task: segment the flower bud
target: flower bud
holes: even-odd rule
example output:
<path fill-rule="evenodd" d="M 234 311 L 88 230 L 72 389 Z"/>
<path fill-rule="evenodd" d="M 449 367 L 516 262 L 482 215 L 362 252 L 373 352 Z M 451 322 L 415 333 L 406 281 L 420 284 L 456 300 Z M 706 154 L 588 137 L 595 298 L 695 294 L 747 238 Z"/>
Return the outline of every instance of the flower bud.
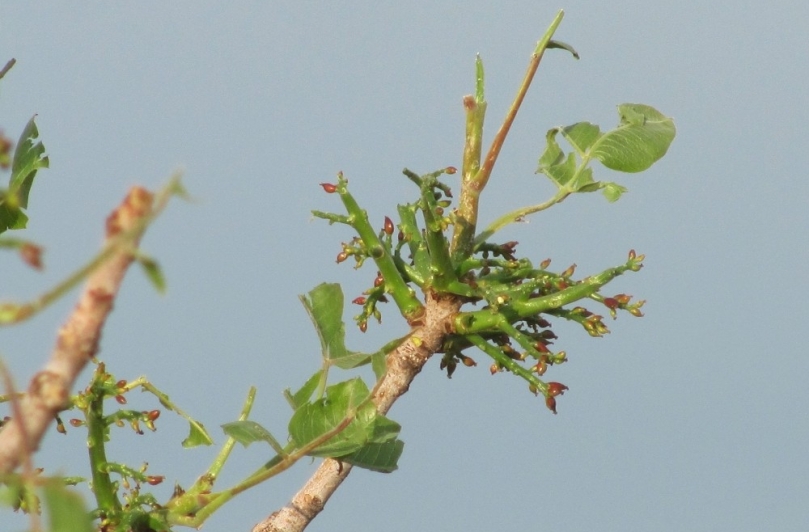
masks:
<path fill-rule="evenodd" d="M 393 234 L 394 230 L 394 225 L 392 221 L 389 217 L 386 216 L 384 222 L 384 230 L 385 234 L 389 235 L 389 236 Z"/>
<path fill-rule="evenodd" d="M 552 259 L 548 258 L 544 260 L 539 264 L 540 269 L 546 269 L 550 266 L 551 262 L 551 260 Z"/>
<path fill-rule="evenodd" d="M 462 363 L 466 366 L 469 367 L 473 367 L 477 365 L 475 361 L 470 357 L 464 355 L 460 355 Z"/>
<path fill-rule="evenodd" d="M 337 186 L 333 184 L 329 183 L 320 183 L 320 186 L 323 188 L 325 192 L 330 194 L 336 192 L 337 188 Z"/>
<path fill-rule="evenodd" d="M 457 172 L 457 168 L 453 166 L 448 166 L 450 167 L 446 167 L 444 170 L 445 173 L 451 175 L 455 174 Z"/>
<path fill-rule="evenodd" d="M 576 269 L 577 265 L 574 263 L 561 273 L 561 277 L 566 278 L 568 278 L 572 276 Z"/>
<path fill-rule="evenodd" d="M 558 396 L 559 395 L 563 395 L 565 391 L 569 389 L 566 385 L 558 382 L 549 382 L 548 387 L 547 394 L 552 397 Z"/>
<path fill-rule="evenodd" d="M 550 410 L 555 414 L 557 414 L 555 397 L 549 396 L 548 395 L 545 399 L 546 407 Z"/>
<path fill-rule="evenodd" d="M 366 301 L 366 298 L 363 296 L 358 296 L 352 300 L 352 303 L 358 305 L 364 305 Z"/>
<path fill-rule="evenodd" d="M 41 259 L 42 253 L 42 248 L 30 243 L 24 243 L 19 250 L 20 255 L 24 262 L 34 269 L 41 270 L 43 267 Z"/>

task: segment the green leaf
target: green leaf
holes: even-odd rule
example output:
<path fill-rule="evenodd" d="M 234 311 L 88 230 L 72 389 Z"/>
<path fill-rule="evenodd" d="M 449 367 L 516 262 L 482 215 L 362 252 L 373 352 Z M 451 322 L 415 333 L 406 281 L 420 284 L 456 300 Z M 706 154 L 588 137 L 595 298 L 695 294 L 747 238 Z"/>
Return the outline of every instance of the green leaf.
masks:
<path fill-rule="evenodd" d="M 554 128 L 547 132 L 546 137 L 546 148 L 539 160 L 539 165 L 538 172 L 543 173 L 553 180 L 558 187 L 562 188 L 566 186 L 574 176 L 576 171 L 576 162 L 575 157 L 572 153 L 566 158 L 564 153 L 559 146 L 555 138 L 560 129 Z"/>
<path fill-rule="evenodd" d="M 92 532 L 94 528 L 89 514 L 80 495 L 56 483 L 48 483 L 44 488 L 46 507 L 50 523 L 48 530 L 52 532 Z"/>
<path fill-rule="evenodd" d="M 251 420 L 240 420 L 221 425 L 224 432 L 247 448 L 252 443 L 262 441 L 269 443 L 277 453 L 282 454 L 283 450 L 281 446 L 268 430 L 258 423 Z"/>
<path fill-rule="evenodd" d="M 320 385 L 321 381 L 324 377 L 324 370 L 319 370 L 309 378 L 306 382 L 294 395 L 287 388 L 284 392 L 285 397 L 292 407 L 293 410 L 296 410 L 309 401 L 314 393 Z"/>
<path fill-rule="evenodd" d="M 601 136 L 600 128 L 596 125 L 586 122 L 581 122 L 562 128 L 561 131 L 566 140 L 573 146 L 580 155 L 584 155 L 590 148 Z"/>
<path fill-rule="evenodd" d="M 626 188 L 616 183 L 610 182 L 603 182 L 603 193 L 609 202 L 615 202 L 620 198 L 623 193 L 627 192 Z"/>
<path fill-rule="evenodd" d="M 142 267 L 147 277 L 159 294 L 165 294 L 166 288 L 166 281 L 159 263 L 150 257 L 143 256 L 139 256 L 137 260 Z"/>
<path fill-rule="evenodd" d="M 306 309 L 317 331 L 321 344 L 323 358 L 329 363 L 344 369 L 350 369 L 367 363 L 371 360 L 369 355 L 350 351 L 345 347 L 345 325 L 342 318 L 344 302 L 343 292 L 339 284 L 333 283 L 323 283 L 312 290 L 305 296 L 300 296 L 301 301 Z"/>
<path fill-rule="evenodd" d="M 371 361 L 372 369 L 377 380 L 381 379 L 385 374 L 387 370 L 387 353 L 383 352 L 379 352 L 372 355 Z"/>
<path fill-rule="evenodd" d="M 44 156 L 45 146 L 38 140 L 39 134 L 35 121 L 36 115 L 28 122 L 21 136 L 16 148 L 12 165 L 12 172 L 9 186 L 9 190 L 16 195 L 21 208 L 27 208 L 30 189 L 38 168 L 46 168 L 50 165 L 48 157 Z"/>
<path fill-rule="evenodd" d="M 387 473 L 394 471 L 398 468 L 398 460 L 403 451 L 404 443 L 400 440 L 396 439 L 381 443 L 371 443 L 367 444 L 357 451 L 345 456 L 339 458 L 358 467 L 380 472 Z"/>
<path fill-rule="evenodd" d="M 370 391 L 361 379 L 357 378 L 327 387 L 324 398 L 304 405 L 294 413 L 289 425 L 289 432 L 297 447 L 301 448 L 335 430 L 347 420 L 351 420 L 344 429 L 311 451 L 309 455 L 324 457 L 339 457 L 358 451 L 368 443 L 382 443 L 394 439 L 400 430 L 400 426 L 377 412 L 372 402 L 366 400 Z"/>
<path fill-rule="evenodd" d="M 212 445 L 213 441 L 202 424 L 192 419 L 188 419 L 190 428 L 189 436 L 182 442 L 182 446 L 186 448 L 191 448 L 202 445 Z"/>
<path fill-rule="evenodd" d="M 21 229 L 26 227 L 28 218 L 23 211 L 27 207 L 30 190 L 38 169 L 49 167 L 49 158 L 44 155 L 45 147 L 38 139 L 39 135 L 34 116 L 28 122 L 17 145 L 12 162 L 12 171 L 9 183 L 9 189 L 5 191 L 0 191 L 0 233 L 10 229 Z"/>
<path fill-rule="evenodd" d="M 591 156 L 597 158 L 605 166 L 611 169 L 626 172 L 639 172 L 645 170 L 665 155 L 676 134 L 676 129 L 672 119 L 665 116 L 652 107 L 641 104 L 623 104 L 618 106 L 620 123 L 617 128 L 604 134 L 592 147 Z"/>
<path fill-rule="evenodd" d="M 561 41 L 555 40 L 550 40 L 545 48 L 550 49 L 563 49 L 569 52 L 573 55 L 576 60 L 580 59 L 578 52 L 570 45 Z"/>

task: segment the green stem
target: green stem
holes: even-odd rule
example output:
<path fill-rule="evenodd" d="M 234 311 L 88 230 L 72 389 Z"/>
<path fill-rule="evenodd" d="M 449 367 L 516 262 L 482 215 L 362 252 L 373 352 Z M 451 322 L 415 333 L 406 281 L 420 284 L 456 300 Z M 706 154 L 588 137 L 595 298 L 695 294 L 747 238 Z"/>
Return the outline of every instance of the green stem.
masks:
<path fill-rule="evenodd" d="M 521 208 L 508 213 L 502 216 L 490 224 L 485 230 L 475 237 L 474 244 L 475 249 L 490 238 L 496 232 L 511 224 L 522 220 L 529 215 L 545 210 L 556 204 L 560 203 L 570 195 L 570 191 L 561 189 L 554 196 L 545 202 L 540 204 Z"/>
<path fill-rule="evenodd" d="M 354 198 L 348 191 L 344 181 L 341 181 L 339 189 L 340 196 L 348 213 L 351 224 L 362 240 L 385 281 L 386 291 L 390 293 L 403 315 L 409 321 L 417 318 L 422 315 L 424 310 L 414 293 L 401 276 L 389 248 L 385 246 L 378 236 L 368 220 L 367 213 L 361 209 Z"/>
<path fill-rule="evenodd" d="M 108 427 L 105 421 L 103 413 L 103 405 L 104 397 L 103 392 L 94 390 L 92 399 L 86 412 L 86 421 L 88 433 L 88 448 L 92 477 L 92 487 L 97 503 L 98 508 L 103 515 L 108 516 L 117 515 L 121 510 L 121 504 L 117 497 L 115 486 L 112 482 L 107 467 L 107 460 L 105 448 L 105 438 Z"/>
<path fill-rule="evenodd" d="M 496 363 L 505 368 L 514 374 L 521 377 L 536 387 L 538 392 L 544 395 L 547 389 L 547 384 L 538 378 L 535 374 L 504 354 L 501 350 L 490 344 L 482 337 L 476 334 L 466 336 L 470 342 L 490 356 Z"/>
<path fill-rule="evenodd" d="M 517 320 L 549 311 L 588 297 L 594 294 L 602 287 L 616 277 L 633 269 L 631 263 L 625 265 L 608 269 L 594 276 L 586 278 L 574 285 L 549 295 L 530 299 L 513 301 L 509 309 L 510 313 L 509 319 L 512 323 Z M 501 330 L 500 320 L 505 319 L 500 312 L 493 312 L 490 308 L 477 311 L 459 313 L 454 320 L 456 333 L 463 335 L 488 331 Z"/>
<path fill-rule="evenodd" d="M 461 197 L 458 210 L 458 224 L 453 243 L 453 254 L 456 262 L 460 262 L 472 253 L 474 234 L 477 223 L 479 197 L 488 182 L 502 147 L 533 79 L 543 55 L 552 37 L 562 20 L 564 12 L 560 10 L 536 47 L 529 62 L 528 68 L 522 82 L 501 126 L 494 138 L 482 165 L 480 165 L 480 146 L 475 144 L 482 137 L 483 113 L 485 113 L 485 101 L 481 112 L 475 99 L 466 96 L 464 103 L 467 110 L 467 138 L 464 153 L 464 171 Z M 478 93 L 482 95 L 482 88 Z"/>

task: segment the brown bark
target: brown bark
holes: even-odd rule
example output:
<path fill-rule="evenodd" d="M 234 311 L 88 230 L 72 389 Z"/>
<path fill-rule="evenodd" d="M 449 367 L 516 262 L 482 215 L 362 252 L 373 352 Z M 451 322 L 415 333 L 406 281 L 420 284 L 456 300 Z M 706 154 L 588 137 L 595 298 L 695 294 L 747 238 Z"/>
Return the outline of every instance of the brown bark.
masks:
<path fill-rule="evenodd" d="M 373 399 L 379 412 L 385 414 L 399 397 L 406 393 L 412 381 L 432 355 L 440 348 L 446 335 L 452 328 L 452 320 L 460 308 L 460 302 L 454 297 L 439 298 L 431 294 L 426 294 L 424 323 L 414 328 L 408 339 L 387 357 L 387 370 L 381 381 L 375 388 Z M 342 464 L 332 459 L 325 459 L 313 475 L 287 505 L 273 513 L 253 528 L 253 532 L 301 532 L 323 510 L 327 501 L 349 474 L 352 468 L 349 464 Z"/>
<path fill-rule="evenodd" d="M 132 251 L 137 246 L 141 233 L 122 241 L 120 234 L 144 229 L 142 222 L 152 212 L 153 196 L 143 188 L 135 187 L 129 193 L 123 202 L 106 220 L 105 246 L 115 246 L 109 257 L 89 275 L 77 305 L 59 332 L 55 348 L 44 368 L 34 375 L 23 398 L 14 407 L 15 416 L 0 429 L 0 473 L 7 473 L 15 470 L 25 458 L 31 455 L 37 450 L 47 428 L 54 420 L 55 415 L 68 404 L 69 396 L 76 378 L 97 351 L 103 326 L 110 312 L 127 268 L 132 261 Z"/>

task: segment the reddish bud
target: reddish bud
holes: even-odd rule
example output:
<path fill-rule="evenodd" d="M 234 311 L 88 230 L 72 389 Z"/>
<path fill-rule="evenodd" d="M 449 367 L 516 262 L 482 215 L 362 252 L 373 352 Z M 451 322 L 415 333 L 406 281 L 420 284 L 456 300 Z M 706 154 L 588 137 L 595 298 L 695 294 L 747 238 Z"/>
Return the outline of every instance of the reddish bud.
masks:
<path fill-rule="evenodd" d="M 328 183 L 322 183 L 319 185 L 323 188 L 325 192 L 330 194 L 336 192 L 337 188 L 338 187 L 334 184 Z"/>
<path fill-rule="evenodd" d="M 553 397 L 564 394 L 564 391 L 570 389 L 565 385 L 558 382 L 548 382 L 548 390 L 547 392 L 549 396 Z"/>
<path fill-rule="evenodd" d="M 339 253 L 338 254 L 336 258 L 336 263 L 340 263 L 345 261 L 348 257 L 348 254 L 344 251 L 343 251 Z"/>
<path fill-rule="evenodd" d="M 384 220 L 384 230 L 385 234 L 390 235 L 392 235 L 394 231 L 394 226 L 393 222 L 390 218 L 386 216 Z"/>
<path fill-rule="evenodd" d="M 558 290 L 562 290 L 566 289 L 569 285 L 568 284 L 565 280 L 561 279 L 555 283 L 555 285 Z"/>
<path fill-rule="evenodd" d="M 461 360 L 464 365 L 468 367 L 473 367 L 477 365 L 475 361 L 470 357 L 462 355 L 461 356 Z"/>
<path fill-rule="evenodd" d="M 400 230 L 397 235 L 397 239 L 399 242 L 403 241 L 405 237 L 403 232 Z"/>
<path fill-rule="evenodd" d="M 42 253 L 42 248 L 33 244 L 25 243 L 20 247 L 19 252 L 23 261 L 31 267 L 41 271 L 42 265 L 41 259 Z"/>
<path fill-rule="evenodd" d="M 156 409 L 146 413 L 147 417 L 150 421 L 154 421 L 159 418 L 161 411 Z"/>
<path fill-rule="evenodd" d="M 540 263 L 540 269 L 546 269 L 550 266 L 551 262 L 551 258 L 547 258 Z"/>
<path fill-rule="evenodd" d="M 613 310 L 619 307 L 619 302 L 616 298 L 609 297 L 605 298 L 604 297 L 603 303 L 605 306 L 611 310 Z"/>
<path fill-rule="evenodd" d="M 547 340 L 552 339 L 558 339 L 557 335 L 551 330 L 545 329 L 538 335 L 542 338 Z"/>
<path fill-rule="evenodd" d="M 127 402 L 126 398 L 122 395 L 121 396 L 120 394 L 115 396 L 115 400 L 120 404 L 123 405 L 127 403 Z"/>
<path fill-rule="evenodd" d="M 575 263 L 570 266 L 563 272 L 562 271 L 561 277 L 566 278 L 568 278 L 573 275 L 577 265 Z"/>
<path fill-rule="evenodd" d="M 636 256 L 636 253 L 634 249 L 631 249 L 629 252 L 628 256 L 629 260 L 635 260 Z"/>
<path fill-rule="evenodd" d="M 384 279 L 380 272 L 378 272 L 377 276 L 374 280 L 374 284 L 373 282 L 374 287 L 378 287 L 382 285 L 384 283 Z"/>
<path fill-rule="evenodd" d="M 359 296 L 352 300 L 353 305 L 354 304 L 361 305 L 364 305 L 366 301 L 366 298 L 363 296 Z"/>
<path fill-rule="evenodd" d="M 115 386 L 118 388 L 123 388 L 127 385 L 127 381 L 122 379 L 122 380 L 117 381 Z"/>
<path fill-rule="evenodd" d="M 473 110 L 477 107 L 477 103 L 474 96 L 468 95 L 463 97 L 463 103 L 464 107 L 467 111 L 471 111 Z"/>
<path fill-rule="evenodd" d="M 547 370 L 547 361 L 545 360 L 541 360 L 535 364 L 533 368 L 533 369 L 538 375 L 542 376 Z"/>
<path fill-rule="evenodd" d="M 490 373 L 493 375 L 499 372 L 500 369 L 496 363 L 493 363 L 490 367 Z"/>
<path fill-rule="evenodd" d="M 450 167 L 445 168 L 444 172 L 447 174 L 452 175 L 456 173 L 457 172 L 457 168 L 453 166 L 448 166 Z"/>
<path fill-rule="evenodd" d="M 146 482 L 151 485 L 153 486 L 161 484 L 165 478 L 166 477 L 162 476 L 151 475 L 146 478 Z"/>
<path fill-rule="evenodd" d="M 547 345 L 546 346 L 544 342 L 538 342 L 534 344 L 534 348 L 541 353 L 549 353 L 551 352 Z"/>
<path fill-rule="evenodd" d="M 56 425 L 57 432 L 61 433 L 62 434 L 66 434 L 67 432 L 65 427 L 61 420 L 57 420 L 57 427 Z"/>
<path fill-rule="evenodd" d="M 70 425 L 74 427 L 79 427 L 85 424 L 84 423 L 82 420 L 75 418 L 73 418 L 69 420 Z"/>
<path fill-rule="evenodd" d="M 556 405 L 556 401 L 554 397 L 550 396 L 549 396 L 545 398 L 545 402 L 548 409 L 552 411 L 555 414 L 557 414 Z"/>
<path fill-rule="evenodd" d="M 361 332 L 365 333 L 367 330 L 367 321 L 364 321 L 359 323 L 359 328 Z"/>
<path fill-rule="evenodd" d="M 628 304 L 632 297 L 633 296 L 624 294 L 619 294 L 614 296 L 614 298 L 618 303 L 623 305 Z"/>

